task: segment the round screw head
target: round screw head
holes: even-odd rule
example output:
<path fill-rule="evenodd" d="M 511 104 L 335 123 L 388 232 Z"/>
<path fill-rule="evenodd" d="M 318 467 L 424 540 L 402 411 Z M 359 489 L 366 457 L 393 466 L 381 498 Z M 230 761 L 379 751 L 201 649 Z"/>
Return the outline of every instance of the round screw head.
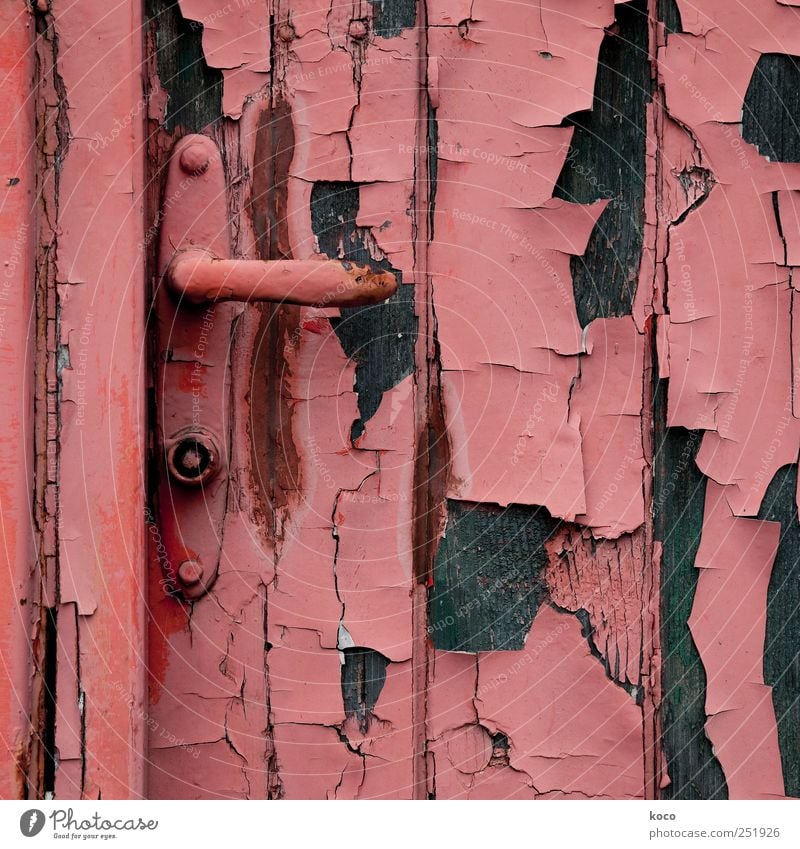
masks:
<path fill-rule="evenodd" d="M 188 560 L 181 563 L 178 569 L 178 580 L 185 586 L 195 586 L 201 582 L 204 574 L 203 566 L 197 560 Z"/>
<path fill-rule="evenodd" d="M 365 21 L 358 19 L 356 20 L 352 20 L 349 25 L 349 33 L 352 38 L 359 40 L 366 37 L 368 29 Z"/>
<path fill-rule="evenodd" d="M 188 145 L 181 153 L 180 158 L 180 165 L 183 171 L 196 176 L 205 172 L 208 168 L 210 163 L 209 152 L 205 145 L 198 143 Z"/>
<path fill-rule="evenodd" d="M 296 33 L 294 28 L 291 24 L 285 23 L 278 27 L 277 34 L 281 41 L 286 42 L 292 41 L 295 37 Z"/>

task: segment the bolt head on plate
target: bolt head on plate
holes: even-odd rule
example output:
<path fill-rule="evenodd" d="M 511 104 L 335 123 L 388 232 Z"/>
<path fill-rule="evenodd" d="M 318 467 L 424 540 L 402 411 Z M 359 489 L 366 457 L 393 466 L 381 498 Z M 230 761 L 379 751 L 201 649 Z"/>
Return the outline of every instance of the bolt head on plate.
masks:
<path fill-rule="evenodd" d="M 352 38 L 359 40 L 365 38 L 368 31 L 367 26 L 365 21 L 359 19 L 351 21 L 349 25 L 349 33 Z"/>
<path fill-rule="evenodd" d="M 186 560 L 179 565 L 178 570 L 178 578 L 181 584 L 187 587 L 192 587 L 201 583 L 204 575 L 204 570 L 201 564 L 195 560 Z"/>

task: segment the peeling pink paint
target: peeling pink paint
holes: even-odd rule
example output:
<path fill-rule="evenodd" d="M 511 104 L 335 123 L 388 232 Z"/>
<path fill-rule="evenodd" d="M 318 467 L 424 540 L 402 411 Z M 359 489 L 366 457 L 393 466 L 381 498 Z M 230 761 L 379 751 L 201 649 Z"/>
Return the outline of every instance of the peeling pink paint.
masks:
<path fill-rule="evenodd" d="M 300 472 L 302 487 L 291 507 L 276 567 L 277 582 L 269 595 L 270 685 L 281 780 L 301 765 L 288 737 L 282 747 L 283 734 L 292 730 L 288 722 L 342 727 L 351 747 L 359 751 L 343 761 L 358 768 L 359 780 L 349 791 L 344 784 L 336 791 L 344 767 L 341 762 L 347 751 L 336 736 L 326 748 L 321 743 L 314 755 L 314 762 L 323 773 L 332 776 L 324 788 L 314 789 L 321 780 L 283 784 L 286 795 L 292 798 L 342 797 L 342 793 L 363 798 L 407 797 L 411 787 L 409 664 L 412 638 L 410 532 L 413 432 L 413 385 L 410 378 L 387 393 L 356 448 L 348 448 L 350 425 L 358 416 L 353 389 L 353 364 L 342 354 L 337 338 L 329 331 L 303 333 L 301 343 L 287 354 L 291 374 L 293 432 L 299 446 L 308 445 Z M 356 645 L 377 650 L 392 662 L 366 738 L 344 720 L 340 675 L 340 650 Z M 304 635 L 301 652 L 291 652 L 290 634 Z M 339 422 L 337 429 L 320 430 L 317 421 Z M 392 683 L 405 668 L 401 688 Z M 406 456 L 397 453 L 398 446 L 408 445 Z"/>
<path fill-rule="evenodd" d="M 645 521 L 643 474 L 648 464 L 645 459 L 642 432 L 644 361 L 645 337 L 636 330 L 632 317 L 594 320 L 588 327 L 585 338 L 586 356 L 582 358 L 580 375 L 573 388 L 569 405 L 571 417 L 578 423 L 584 466 L 585 513 L 577 521 L 591 528 L 596 537 L 615 539 L 640 527 Z"/>
<path fill-rule="evenodd" d="M 278 392 L 290 412 L 290 436 L 298 463 L 275 515 L 276 539 L 265 544 L 246 540 L 253 506 L 244 502 L 240 514 L 229 513 L 218 580 L 210 598 L 196 605 L 191 622 L 170 635 L 164 671 L 156 687 L 159 723 L 172 730 L 190 722 L 198 779 L 183 783 L 185 796 L 274 795 L 286 798 L 408 798 L 414 785 L 411 680 L 413 568 L 411 538 L 415 441 L 415 382 L 409 377 L 387 393 L 356 445 L 350 444 L 350 427 L 358 417 L 354 364 L 346 357 L 328 321 L 337 308 L 302 308 L 280 345 L 284 361 Z M 350 34 L 351 10 L 298 1 L 278 26 L 279 40 L 272 58 L 276 86 L 291 104 L 294 142 L 288 185 L 288 249 L 295 260 L 318 257 L 309 214 L 311 185 L 318 180 L 361 181 L 358 225 L 371 229 L 370 251 L 374 259 L 386 257 L 413 282 L 412 194 L 414 190 L 418 46 L 413 29 L 391 39 L 371 37 L 362 43 Z M 233 19 L 216 22 L 215 46 L 203 36 L 208 65 L 224 68 L 226 113 L 241 116 L 240 147 L 245 163 L 252 157 L 259 96 L 255 77 L 234 79 L 225 71 L 242 61 L 236 44 L 242 26 Z M 365 731 L 344 714 L 341 684 L 343 651 L 353 646 L 373 649 L 389 659 L 386 679 Z M 161 772 L 179 768 L 183 748 L 168 737 L 157 749 L 154 780 L 167 795 L 171 784 Z M 266 618 L 267 652 L 255 643 L 239 645 L 251 616 Z M 248 755 L 266 724 L 270 775 L 254 774 L 259 754 Z M 237 401 L 234 446 L 248 444 L 245 397 Z M 199 638 L 205 642 L 201 689 L 197 687 L 198 670 L 189 668 Z M 247 707 L 239 740 L 231 731 L 238 705 Z M 194 21 L 211 13 L 200 4 L 180 4 Z M 248 477 L 246 456 L 233 459 L 232 477 Z M 247 221 L 237 237 L 245 257 L 250 250 Z M 224 783 L 241 771 L 247 787 Z M 398 87 L 396 74 L 402 70 L 408 83 Z M 255 567 L 264 556 L 270 559 L 266 570 Z M 250 307 L 241 318 L 252 326 Z M 218 778 L 217 760 L 226 765 Z"/>
<path fill-rule="evenodd" d="M 577 531 L 564 532 L 551 541 L 547 580 L 553 601 L 572 611 L 587 610 L 594 630 L 592 641 L 617 681 L 643 688 L 644 708 L 607 678 L 572 618 L 541 607 L 522 653 L 487 653 L 455 675 L 466 694 L 504 679 L 444 728 L 429 719 L 437 797 L 642 797 L 653 773 L 654 695 L 657 691 L 654 600 L 657 592 L 645 528 L 648 462 L 644 434 L 647 373 L 645 307 L 653 287 L 657 226 L 648 225 L 634 317 L 599 319 L 582 329 L 576 317 L 569 256 L 582 254 L 606 202 L 584 206 L 553 199 L 554 184 L 565 163 L 572 131 L 556 126 L 571 112 L 591 107 L 600 41 L 615 15 L 611 0 L 564 10 L 549 2 L 514 10 L 516 39 L 501 23 L 505 4 L 475 3 L 467 14 L 430 4 L 429 19 L 440 24 L 429 35 L 429 53 L 435 56 L 439 165 L 433 240 L 430 257 L 442 366 L 442 388 L 451 452 L 450 498 L 484 502 L 544 505 L 552 515 L 586 526 L 587 540 Z M 544 719 L 580 690 L 582 701 L 604 705 L 590 721 L 573 708 L 575 726 L 553 724 Z M 444 654 L 437 653 L 429 710 L 445 710 L 457 687 L 441 680 Z M 545 687 L 550 654 L 558 658 L 572 685 Z M 509 735 L 509 755 L 490 754 L 485 730 Z M 555 647 L 531 652 L 544 631 L 556 629 Z M 598 733 L 587 760 L 580 748 L 592 727 Z M 605 716 L 618 725 L 608 735 L 596 725 Z M 467 114 L 481 114 L 481 122 L 464 121 Z"/>
<path fill-rule="evenodd" d="M 780 523 L 735 517 L 727 503 L 725 487 L 708 481 L 702 540 L 695 563 L 700 573 L 689 625 L 708 675 L 706 695 L 707 733 L 725 773 L 730 798 L 760 798 L 783 797 L 784 789 L 771 687 L 765 685 L 763 673 L 767 591 L 780 535 Z"/>
<path fill-rule="evenodd" d="M 522 652 L 499 651 L 471 656 L 437 652 L 435 662 L 436 683 L 431 691 L 429 732 L 436 769 L 437 798 L 538 798 L 545 797 L 635 798 L 642 795 L 644 782 L 641 712 L 625 691 L 610 681 L 590 652 L 577 620 L 546 605 L 540 607 Z M 490 735 L 505 734 L 508 741 L 508 752 L 494 754 Z"/>
<path fill-rule="evenodd" d="M 576 374 L 577 360 L 553 357 L 552 370 L 543 374 L 518 372 L 512 368 L 488 365 L 475 370 L 445 372 L 442 379 L 445 408 L 449 417 L 448 426 L 451 441 L 452 480 L 448 495 L 470 501 L 487 501 L 505 505 L 513 502 L 544 505 L 556 516 L 571 520 L 586 510 L 580 434 L 577 426 L 569 420 L 568 399 L 569 387 Z M 499 423 L 491 416 L 490 410 L 505 409 L 505 421 Z"/>
<path fill-rule="evenodd" d="M 350 31 L 349 12 L 307 2 L 293 3 L 273 58 L 277 84 L 291 105 L 294 146 L 289 172 L 287 222 L 291 255 L 298 260 L 317 255 L 309 212 L 312 183 L 318 180 L 359 182 L 358 225 L 370 229 L 365 241 L 374 259 L 388 258 L 408 282 L 421 283 L 413 209 L 420 144 L 416 120 L 420 73 L 425 73 L 439 128 L 435 238 L 427 250 L 441 348 L 442 384 L 451 448 L 450 498 L 546 505 L 553 515 L 582 522 L 599 541 L 632 532 L 644 522 L 642 416 L 645 339 L 629 318 L 595 322 L 586 332 L 578 325 L 570 280 L 570 256 L 582 254 L 606 202 L 580 206 L 553 199 L 553 187 L 567 155 L 572 130 L 555 126 L 570 112 L 590 107 L 600 41 L 613 16 L 613 2 L 585 3 L 568 14 L 549 4 L 523 11 L 519 38 L 501 35 L 492 20 L 504 13 L 502 3 L 428 10 L 433 27 L 426 32 L 428 58 L 421 69 L 419 30 L 358 42 Z M 290 410 L 297 475 L 277 516 L 278 532 L 266 595 L 270 732 L 278 784 L 274 792 L 289 798 L 376 798 L 409 795 L 415 785 L 413 684 L 410 663 L 414 651 L 412 495 L 418 400 L 415 380 L 409 377 L 388 392 L 356 445 L 350 445 L 350 426 L 358 416 L 355 371 L 327 322 L 337 309 L 301 309 L 295 331 L 284 339 L 282 395 Z M 530 662 L 532 668 L 517 680 L 519 709 L 526 710 L 528 674 L 539 675 L 569 648 L 595 699 L 617 705 L 624 725 L 613 725 L 629 761 L 615 786 L 607 774 L 616 745 L 608 742 L 585 765 L 564 731 L 564 768 L 549 764 L 516 709 L 487 699 L 431 739 L 435 763 L 440 745 L 461 777 L 451 785 L 443 762 L 427 773 L 438 794 L 521 798 L 603 794 L 643 795 L 641 712 L 626 692 L 608 679 L 572 617 L 542 608 L 528 639 L 536 641 L 555 616 L 559 638 L 544 668 L 531 652 L 482 654 L 475 674 L 490 679 L 501 663 Z M 241 675 L 230 663 L 231 640 L 225 640 L 224 681 L 209 667 L 208 679 L 224 685 L 214 706 L 214 687 L 198 699 L 187 695 L 192 679 L 179 658 L 196 627 L 173 633 L 167 666 L 156 691 L 166 725 L 177 726 L 168 704 L 191 706 L 197 746 L 210 746 L 224 726 Z M 343 651 L 353 645 L 373 649 L 389 659 L 387 677 L 366 733 L 344 715 L 339 680 Z M 225 581 L 225 561 L 240 558 L 227 530 L 219 582 L 213 593 L 226 612 L 240 609 Z M 481 66 L 510 52 L 516 62 L 501 64 L 488 92 Z M 257 92 L 236 89 L 225 73 L 225 110 Z M 213 68 L 235 64 L 204 38 L 205 57 Z M 241 146 L 251 153 L 252 109 L 244 104 Z M 490 734 L 511 728 L 509 752 L 492 744 Z M 623 665 L 629 680 L 642 680 L 631 650 Z M 181 4 L 194 21 L 202 18 L 201 4 Z M 507 410 L 507 423 L 499 430 L 491 409 Z M 484 115 L 484 124 L 464 123 L 468 113 Z M 626 560 L 640 589 L 639 604 L 648 591 Z M 437 655 L 432 700 L 444 655 Z M 166 744 L 163 757 L 174 760 L 176 746 Z M 571 698 L 552 688 L 542 698 Z M 233 743 L 224 760 L 237 763 Z M 616 610 L 612 588 L 605 602 Z M 612 629 L 608 640 L 627 638 Z M 623 392 L 603 392 L 611 382 Z M 465 34 L 457 25 L 470 17 Z"/>
<path fill-rule="evenodd" d="M 209 67 L 221 69 L 223 76 L 223 112 L 233 118 L 241 117 L 244 100 L 267 84 L 270 67 L 270 18 L 268 4 L 241 0 L 222 4 L 217 0 L 179 0 L 180 9 L 185 18 L 202 27 L 202 42 L 204 55 Z"/>
<path fill-rule="evenodd" d="M 50 129 L 40 139 L 42 209 L 38 237 L 43 276 L 52 292 L 46 376 L 48 395 L 39 412 L 49 444 L 40 446 L 55 463 L 37 473 L 54 486 L 45 521 L 52 524 L 52 574 L 42 573 L 40 580 L 58 590 L 43 603 L 54 609 L 59 623 L 57 669 L 59 706 L 55 722 L 55 745 L 62 755 L 55 773 L 55 794 L 68 798 L 133 798 L 144 795 L 145 752 L 144 633 L 144 488 L 145 428 L 143 354 L 144 287 L 142 197 L 144 184 L 143 129 L 137 108 L 141 99 L 142 23 L 138 7 L 123 15 L 100 12 L 95 4 L 74 5 L 55 0 L 37 7 L 47 27 L 38 44 L 40 63 L 38 106 Z M 97 45 L 115 45 L 115 60 L 98 73 Z"/>
<path fill-rule="evenodd" d="M 643 523 L 641 420 L 644 339 L 628 319 L 596 322 L 585 337 L 576 316 L 569 265 L 570 255 L 581 255 L 607 201 L 584 206 L 553 199 L 554 184 L 566 161 L 572 130 L 553 126 L 574 110 L 590 108 L 602 28 L 613 20 L 613 3 L 585 3 L 568 14 L 549 4 L 514 11 L 519 23 L 519 39 L 492 23 L 503 11 L 503 4 L 476 4 L 466 34 L 451 24 L 431 31 L 429 48 L 437 57 L 439 92 L 439 174 L 431 264 L 442 358 L 444 402 L 451 439 L 452 475 L 449 497 L 473 501 L 545 505 L 553 515 L 590 525 L 598 536 L 617 536 Z M 466 113 L 486 116 L 485 122 L 464 122 Z M 498 62 L 496 74 L 484 76 L 485 63 Z M 621 488 L 614 479 L 618 473 L 626 480 Z M 606 344 L 614 348 L 614 358 L 607 357 Z M 504 410 L 504 421 L 489 413 Z"/>

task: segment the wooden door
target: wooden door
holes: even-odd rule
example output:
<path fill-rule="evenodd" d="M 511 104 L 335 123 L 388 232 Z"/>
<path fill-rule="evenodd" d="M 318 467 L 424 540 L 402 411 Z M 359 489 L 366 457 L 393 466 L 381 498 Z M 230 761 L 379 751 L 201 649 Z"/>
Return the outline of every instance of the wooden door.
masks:
<path fill-rule="evenodd" d="M 795 103 L 800 87 L 800 9 L 787 2 L 552 0 L 362 0 L 340 6 L 315 0 L 147 0 L 142 20 L 110 15 L 97 22 L 55 0 L 31 16 L 38 61 L 37 165 L 41 221 L 36 226 L 37 316 L 46 351 L 35 384 L 39 563 L 32 571 L 37 665 L 29 708 L 34 731 L 12 757 L 30 794 L 91 797 L 333 799 L 778 798 L 799 793 L 798 703 L 797 334 L 792 321 L 800 159 Z M 190 133 L 213 140 L 224 175 L 215 245 L 244 260 L 339 258 L 392 272 L 401 282 L 389 301 L 355 308 L 223 301 L 194 309 L 191 331 L 176 329 L 189 313 L 164 295 L 159 245 L 167 216 L 201 217 L 169 179 L 173 146 Z M 163 405 L 181 405 L 218 434 L 224 472 L 186 515 L 187 491 L 163 482 Z M 215 579 L 190 599 L 176 592 L 171 575 L 200 539 L 214 550 Z M 102 84 L 81 33 L 96 30 L 126 47 Z M 91 175 L 103 175 L 100 207 Z"/>
<path fill-rule="evenodd" d="M 643 220 L 646 85 L 649 80 L 647 16 L 642 6 L 619 11 L 623 34 L 603 36 L 614 23 L 614 4 L 582 3 L 578 11 L 514 6 L 514 32 L 496 23 L 511 7 L 393 4 L 330 8 L 313 0 L 279 5 L 273 20 L 250 6 L 216 14 L 202 3 L 154 8 L 153 28 L 166 127 L 211 133 L 225 153 L 236 254 L 245 257 L 343 256 L 393 269 L 403 278 L 398 294 L 382 305 L 345 311 L 253 305 L 241 308 L 231 346 L 231 467 L 219 575 L 209 595 L 188 608 L 158 589 L 159 570 L 151 568 L 149 794 L 306 798 L 633 797 L 654 793 L 656 581 L 644 501 L 643 407 L 650 365 L 644 296 L 633 316 Z M 577 130 L 567 116 L 590 114 L 601 47 L 630 64 L 619 96 L 639 125 L 603 178 L 631 162 L 608 190 L 624 198 L 602 221 L 623 235 L 622 256 L 603 264 L 603 235 L 592 237 L 609 200 L 595 198 L 581 146 L 616 131 L 601 107 Z M 168 62 L 192 51 L 192 79 L 184 82 Z M 562 57 L 549 41 L 572 48 Z"/>

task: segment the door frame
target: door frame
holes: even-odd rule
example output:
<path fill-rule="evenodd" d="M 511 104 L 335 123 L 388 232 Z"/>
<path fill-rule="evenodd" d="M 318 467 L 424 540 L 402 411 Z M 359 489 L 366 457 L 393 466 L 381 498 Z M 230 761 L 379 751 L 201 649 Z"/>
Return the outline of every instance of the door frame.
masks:
<path fill-rule="evenodd" d="M 145 176 L 144 131 L 147 110 L 143 92 L 143 11 L 140 3 L 100 4 L 17 0 L 0 8 L 0 32 L 3 42 L 3 104 L 16 118 L 0 141 L 4 177 L 13 172 L 19 180 L 5 187 L 1 216 L 22 223 L 0 228 L 6 257 L 17 251 L 16 298 L 6 314 L 9 335 L 2 349 L 3 424 L 0 463 L 7 486 L 2 494 L 4 557 L 9 565 L 0 572 L 0 593 L 13 601 L 0 620 L 3 657 L 0 714 L 5 752 L 0 797 L 140 798 L 145 796 L 146 553 L 145 473 L 147 393 L 144 326 L 146 295 L 144 210 Z"/>

